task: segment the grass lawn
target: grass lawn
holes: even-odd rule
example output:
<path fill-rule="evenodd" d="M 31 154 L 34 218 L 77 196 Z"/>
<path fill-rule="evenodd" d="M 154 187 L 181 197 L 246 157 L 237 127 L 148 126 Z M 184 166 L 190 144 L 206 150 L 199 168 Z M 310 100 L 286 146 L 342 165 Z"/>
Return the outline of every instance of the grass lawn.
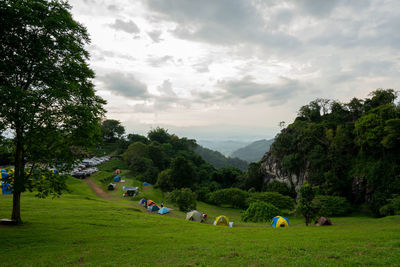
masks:
<path fill-rule="evenodd" d="M 183 220 L 184 214 L 176 209 L 168 216 L 150 214 L 138 205 L 136 200 L 122 198 L 122 185 L 111 193 L 111 201 L 98 198 L 84 181 L 71 178 L 68 182 L 72 192 L 56 199 L 36 199 L 32 193 L 23 193 L 22 198 L 22 217 L 25 225 L 14 227 L 0 226 L 0 266 L 42 265 L 89 265 L 98 266 L 129 265 L 155 265 L 208 266 L 212 265 L 235 266 L 251 265 L 255 266 L 270 265 L 400 265 L 400 216 L 393 216 L 380 219 L 365 217 L 332 218 L 334 225 L 330 227 L 307 227 L 298 219 L 289 218 L 292 226 L 285 229 L 274 229 L 264 224 L 245 224 L 240 222 L 240 211 L 233 209 L 216 207 L 202 203 L 198 203 L 198 210 L 207 212 L 212 220 L 215 215 L 225 214 L 230 217 L 239 227 L 220 227 Z M 0 195 L 0 218 L 10 218 L 12 199 L 10 195 Z M 144 187 L 141 194 L 158 202 L 165 198 L 161 192 L 150 187 Z M 127 185 L 140 185 L 138 181 L 133 180 L 128 171 L 123 170 Z M 103 166 L 93 180 L 98 182 L 102 176 L 111 174 Z"/>

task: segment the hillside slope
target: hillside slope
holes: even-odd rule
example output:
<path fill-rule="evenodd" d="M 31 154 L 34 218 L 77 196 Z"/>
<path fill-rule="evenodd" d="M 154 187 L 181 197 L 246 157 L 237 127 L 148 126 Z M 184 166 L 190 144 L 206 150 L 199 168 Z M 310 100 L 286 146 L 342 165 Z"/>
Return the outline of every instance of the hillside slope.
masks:
<path fill-rule="evenodd" d="M 193 151 L 199 155 L 207 162 L 211 164 L 215 167 L 218 168 L 226 166 L 231 166 L 236 167 L 242 170 L 246 170 L 248 166 L 247 162 L 238 158 L 232 157 L 226 157 L 222 154 L 220 152 L 205 148 L 201 146 L 197 146 L 195 150 Z"/>
<path fill-rule="evenodd" d="M 289 217 L 291 227 L 284 229 L 274 229 L 268 224 L 246 224 L 239 221 L 240 211 L 235 209 L 220 208 L 202 203 L 198 203 L 198 210 L 208 212 L 210 222 L 218 215 L 224 214 L 234 221 L 236 227 L 219 227 L 184 220 L 184 213 L 173 210 L 171 216 L 164 216 L 149 213 L 137 205 L 137 199 L 132 200 L 121 197 L 121 191 L 106 192 L 112 196 L 110 201 L 98 198 L 84 181 L 71 178 L 67 182 L 71 191 L 55 199 L 39 199 L 34 197 L 34 193 L 23 193 L 21 201 L 21 210 L 25 224 L 17 227 L 0 226 L 0 266 L 45 266 L 49 265 L 70 266 L 82 265 L 97 266 L 133 265 L 138 266 L 178 266 L 214 266 L 223 264 L 228 266 L 267 265 L 383 265 L 396 266 L 400 261 L 399 230 L 400 216 L 393 216 L 380 219 L 364 217 L 333 218 L 334 227 L 306 227 L 301 219 Z M 12 195 L 0 195 L 0 218 L 9 217 L 12 205 Z M 161 202 L 162 196 L 157 200 L 158 193 L 151 187 L 145 187 L 142 194 Z M 92 177 L 96 182 L 102 176 L 106 176 L 107 171 L 101 167 L 102 171 Z M 126 184 L 131 185 L 139 181 L 129 179 L 130 174 L 126 173 Z"/>
<path fill-rule="evenodd" d="M 260 161 L 265 153 L 269 151 L 271 145 L 274 141 L 274 139 L 269 139 L 271 140 L 262 139 L 264 140 L 259 140 L 252 143 L 235 151 L 231 154 L 232 157 L 236 157 L 240 159 L 244 160 L 248 162 L 256 162 Z"/>

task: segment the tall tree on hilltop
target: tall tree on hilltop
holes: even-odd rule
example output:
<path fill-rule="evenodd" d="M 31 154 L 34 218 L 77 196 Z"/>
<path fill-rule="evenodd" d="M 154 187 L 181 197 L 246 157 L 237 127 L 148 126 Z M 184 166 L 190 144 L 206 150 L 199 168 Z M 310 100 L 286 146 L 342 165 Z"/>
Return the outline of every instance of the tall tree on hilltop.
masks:
<path fill-rule="evenodd" d="M 54 175 L 48 171 L 48 167 L 68 168 L 80 154 L 82 147 L 92 145 L 101 139 L 100 120 L 104 113 L 104 100 L 95 95 L 92 80 L 94 74 L 87 62 L 89 55 L 83 46 L 90 42 L 86 29 L 73 19 L 67 2 L 56 0 L 2 0 L 0 6 L 0 132 L 7 130 L 12 132 L 14 137 L 14 173 L 12 177 L 13 189 L 13 206 L 11 218 L 21 224 L 20 205 L 21 192 L 37 190 L 39 197 L 45 197 L 49 194 L 59 196 L 66 187 L 64 175 Z M 29 172 L 25 169 L 29 161 Z"/>
<path fill-rule="evenodd" d="M 112 142 L 117 140 L 121 138 L 121 136 L 125 133 L 125 129 L 118 120 L 108 119 L 104 121 L 103 120 L 101 130 L 103 135 L 103 139 L 108 142 Z"/>

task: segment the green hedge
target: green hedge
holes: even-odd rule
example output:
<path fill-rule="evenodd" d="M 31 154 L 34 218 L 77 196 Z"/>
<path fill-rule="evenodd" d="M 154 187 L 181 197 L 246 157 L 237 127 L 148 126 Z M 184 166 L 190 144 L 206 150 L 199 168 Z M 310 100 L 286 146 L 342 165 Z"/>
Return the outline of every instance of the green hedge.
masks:
<path fill-rule="evenodd" d="M 247 203 L 246 201 L 248 197 L 248 192 L 242 190 L 237 188 L 226 188 L 228 189 L 223 189 L 210 193 L 209 197 L 209 201 L 214 204 L 219 206 L 224 205 L 228 205 L 237 208 L 243 209 L 247 207 Z"/>
<path fill-rule="evenodd" d="M 331 216 L 344 216 L 350 214 L 352 210 L 352 208 L 350 204 L 347 200 L 346 198 L 337 196 L 320 195 L 316 195 L 313 201 L 319 208 L 319 215 L 328 217 Z"/>
<path fill-rule="evenodd" d="M 249 205 L 254 202 L 260 201 L 265 202 L 272 204 L 276 207 L 281 210 L 290 210 L 290 211 L 294 209 L 295 203 L 294 199 L 288 196 L 285 196 L 277 192 L 259 192 L 255 193 L 251 193 L 247 201 Z"/>
<path fill-rule="evenodd" d="M 243 213 L 242 218 L 243 221 L 248 222 L 248 221 L 255 222 L 271 222 L 273 217 L 277 216 L 280 214 L 280 210 L 273 205 L 269 203 L 258 201 L 256 202 L 252 202 L 247 210 Z"/>
<path fill-rule="evenodd" d="M 174 203 L 176 203 L 180 210 L 185 212 L 196 209 L 196 194 L 193 192 L 188 188 L 183 188 L 181 189 L 176 189 L 171 192 L 168 196 L 168 200 Z"/>

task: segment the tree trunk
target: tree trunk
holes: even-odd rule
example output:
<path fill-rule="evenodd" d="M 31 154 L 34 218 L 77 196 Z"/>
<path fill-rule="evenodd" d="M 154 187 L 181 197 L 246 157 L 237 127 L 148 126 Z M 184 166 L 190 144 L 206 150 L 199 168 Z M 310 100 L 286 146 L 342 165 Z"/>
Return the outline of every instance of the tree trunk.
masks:
<path fill-rule="evenodd" d="M 13 195 L 13 204 L 12 215 L 11 220 L 13 220 L 20 224 L 22 223 L 20 212 L 20 200 L 21 192 L 14 190 Z"/>
<path fill-rule="evenodd" d="M 24 190 L 25 162 L 24 156 L 23 137 L 23 127 L 16 127 L 16 139 L 15 137 L 16 144 L 15 157 L 14 170 L 15 168 L 14 175 L 13 198 L 12 220 L 15 220 L 18 224 L 22 223 L 20 211 L 20 202 L 21 194 Z"/>

